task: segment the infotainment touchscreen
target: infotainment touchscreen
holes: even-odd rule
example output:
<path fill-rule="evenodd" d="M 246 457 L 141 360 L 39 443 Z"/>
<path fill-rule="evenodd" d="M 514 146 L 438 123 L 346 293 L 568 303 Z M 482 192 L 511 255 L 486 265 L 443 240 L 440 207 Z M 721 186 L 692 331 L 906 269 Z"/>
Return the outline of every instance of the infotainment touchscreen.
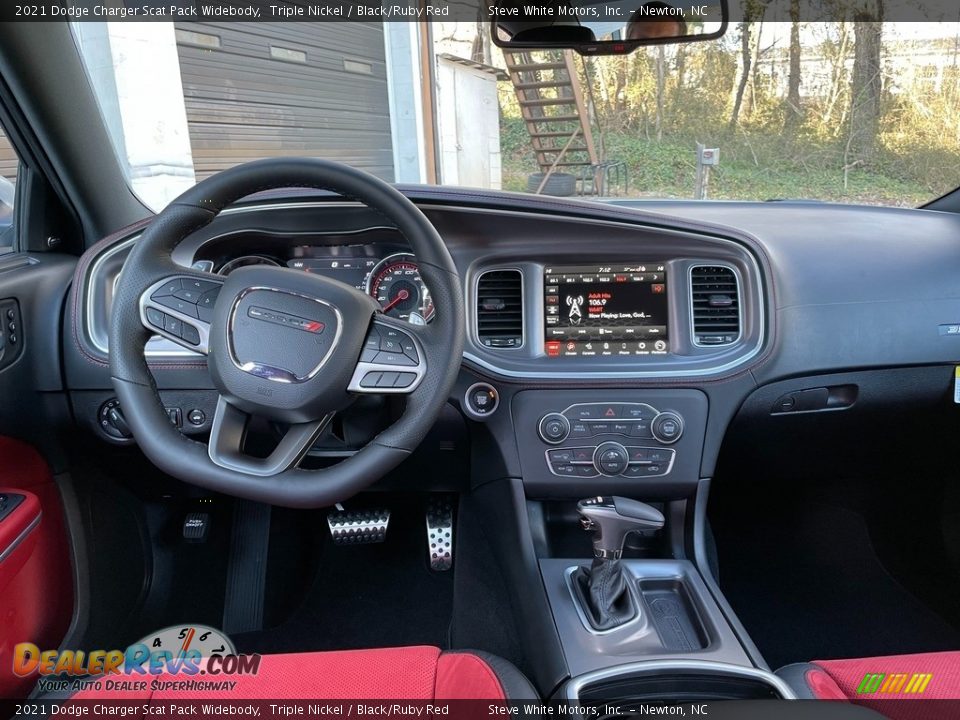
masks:
<path fill-rule="evenodd" d="M 626 265 L 546 266 L 544 273 L 545 354 L 549 357 L 610 357 L 663 355 L 669 352 L 666 266 L 662 263 L 637 263 Z"/>

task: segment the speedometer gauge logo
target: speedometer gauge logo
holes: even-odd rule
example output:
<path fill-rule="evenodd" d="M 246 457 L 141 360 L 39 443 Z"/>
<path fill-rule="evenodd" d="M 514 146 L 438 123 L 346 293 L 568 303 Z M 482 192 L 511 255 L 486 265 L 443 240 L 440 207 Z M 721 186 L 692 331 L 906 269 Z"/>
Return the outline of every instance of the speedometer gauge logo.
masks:
<path fill-rule="evenodd" d="M 236 650 L 231 640 L 219 630 L 205 625 L 180 625 L 169 627 L 146 636 L 139 642 L 152 650 L 163 650 L 171 652 L 174 657 L 184 656 L 188 653 L 198 653 L 202 657 L 208 657 L 215 654 L 220 655 L 236 655 Z"/>

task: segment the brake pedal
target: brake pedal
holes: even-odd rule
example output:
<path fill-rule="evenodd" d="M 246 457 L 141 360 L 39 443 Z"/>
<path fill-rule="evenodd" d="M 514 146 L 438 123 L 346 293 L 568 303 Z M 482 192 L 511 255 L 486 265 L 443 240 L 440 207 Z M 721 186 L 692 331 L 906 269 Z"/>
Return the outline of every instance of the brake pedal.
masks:
<path fill-rule="evenodd" d="M 347 511 L 339 509 L 328 514 L 328 524 L 331 536 L 335 545 L 351 545 L 381 543 L 385 540 L 390 518 L 390 511 L 385 509 L 374 509 Z"/>
<path fill-rule="evenodd" d="M 438 496 L 429 498 L 427 503 L 426 518 L 428 553 L 431 569 L 437 571 L 446 571 L 452 568 L 454 554 L 453 545 L 454 526 L 453 519 L 453 502 L 449 496 Z"/>

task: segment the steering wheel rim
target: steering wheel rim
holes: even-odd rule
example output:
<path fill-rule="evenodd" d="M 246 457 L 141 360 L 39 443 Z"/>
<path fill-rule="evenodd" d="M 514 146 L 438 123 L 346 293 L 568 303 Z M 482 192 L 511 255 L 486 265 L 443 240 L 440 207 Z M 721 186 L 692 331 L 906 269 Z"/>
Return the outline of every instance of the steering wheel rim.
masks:
<path fill-rule="evenodd" d="M 110 368 L 113 385 L 133 435 L 144 453 L 161 470 L 184 481 L 225 494 L 287 507 L 324 507 L 346 499 L 394 468 L 419 445 L 446 403 L 459 371 L 465 335 L 465 310 L 460 278 L 449 252 L 432 224 L 414 204 L 390 185 L 369 174 L 336 162 L 307 158 L 285 158 L 256 161 L 225 170 L 197 184 L 166 207 L 145 230 L 127 258 L 116 289 L 110 324 Z M 359 202 L 380 213 L 403 234 L 416 258 L 425 284 L 431 289 L 438 311 L 429 326 L 414 327 L 377 313 L 375 300 L 366 321 L 361 299 L 344 292 L 351 287 L 326 278 L 308 289 L 318 294 L 332 293 L 364 322 L 403 331 L 415 339 L 425 368 L 409 395 L 403 415 L 355 454 L 328 469 L 306 470 L 296 466 L 324 425 L 311 429 L 309 422 L 294 426 L 303 437 L 293 438 L 302 454 L 277 473 L 248 472 L 214 460 L 209 445 L 186 437 L 170 424 L 143 352 L 147 340 L 158 331 L 148 323 L 146 312 L 162 283 L 173 277 L 208 282 L 222 278 L 174 265 L 171 253 L 185 238 L 210 223 L 229 204 L 260 191 L 291 187 L 320 188 Z M 243 403 L 257 404 L 244 384 L 225 387 L 216 375 L 234 373 L 224 359 L 224 346 L 215 340 L 240 332 L 238 327 L 263 309 L 254 305 L 241 317 L 231 274 L 218 294 L 209 333 L 211 373 L 221 394 L 218 417 L 224 403 L 241 413 L 251 409 Z M 281 327 L 306 316 L 302 305 L 280 313 L 257 331 L 287 333 L 278 337 L 303 339 L 302 328 Z M 348 357 L 358 332 L 346 317 L 338 324 L 329 312 L 323 318 L 336 325 L 337 335 L 351 336 L 345 346 L 335 338 L 326 352 Z M 266 280 L 301 284 L 289 296 L 300 295 L 308 275 L 287 269 L 249 267 L 249 271 L 274 271 Z M 308 407 L 277 409 L 295 420 L 322 423 L 314 404 Z M 311 383 L 315 380 L 285 380 L 272 385 L 263 373 L 251 383 L 265 383 L 296 404 L 295 391 L 288 391 L 291 382 Z M 262 283 L 264 275 L 246 275 L 248 281 Z M 325 370 L 316 373 L 317 383 L 324 383 Z M 230 357 L 239 368 L 232 346 Z M 359 391 L 355 378 L 350 387 Z"/>

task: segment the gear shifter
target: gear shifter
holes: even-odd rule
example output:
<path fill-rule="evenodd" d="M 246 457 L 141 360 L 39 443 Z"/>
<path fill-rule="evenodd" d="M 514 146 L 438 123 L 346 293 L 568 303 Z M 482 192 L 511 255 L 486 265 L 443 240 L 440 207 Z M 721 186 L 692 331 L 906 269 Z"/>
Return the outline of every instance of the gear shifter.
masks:
<path fill-rule="evenodd" d="M 595 629 L 610 630 L 633 619 L 638 611 L 620 562 L 625 537 L 632 532 L 661 529 L 664 524 L 664 516 L 656 509 L 642 502 L 620 497 L 609 496 L 588 498 L 580 501 L 577 506 L 584 529 L 594 531 L 593 541 L 594 559 L 590 569 L 580 567 L 573 578 L 578 597 Z"/>

